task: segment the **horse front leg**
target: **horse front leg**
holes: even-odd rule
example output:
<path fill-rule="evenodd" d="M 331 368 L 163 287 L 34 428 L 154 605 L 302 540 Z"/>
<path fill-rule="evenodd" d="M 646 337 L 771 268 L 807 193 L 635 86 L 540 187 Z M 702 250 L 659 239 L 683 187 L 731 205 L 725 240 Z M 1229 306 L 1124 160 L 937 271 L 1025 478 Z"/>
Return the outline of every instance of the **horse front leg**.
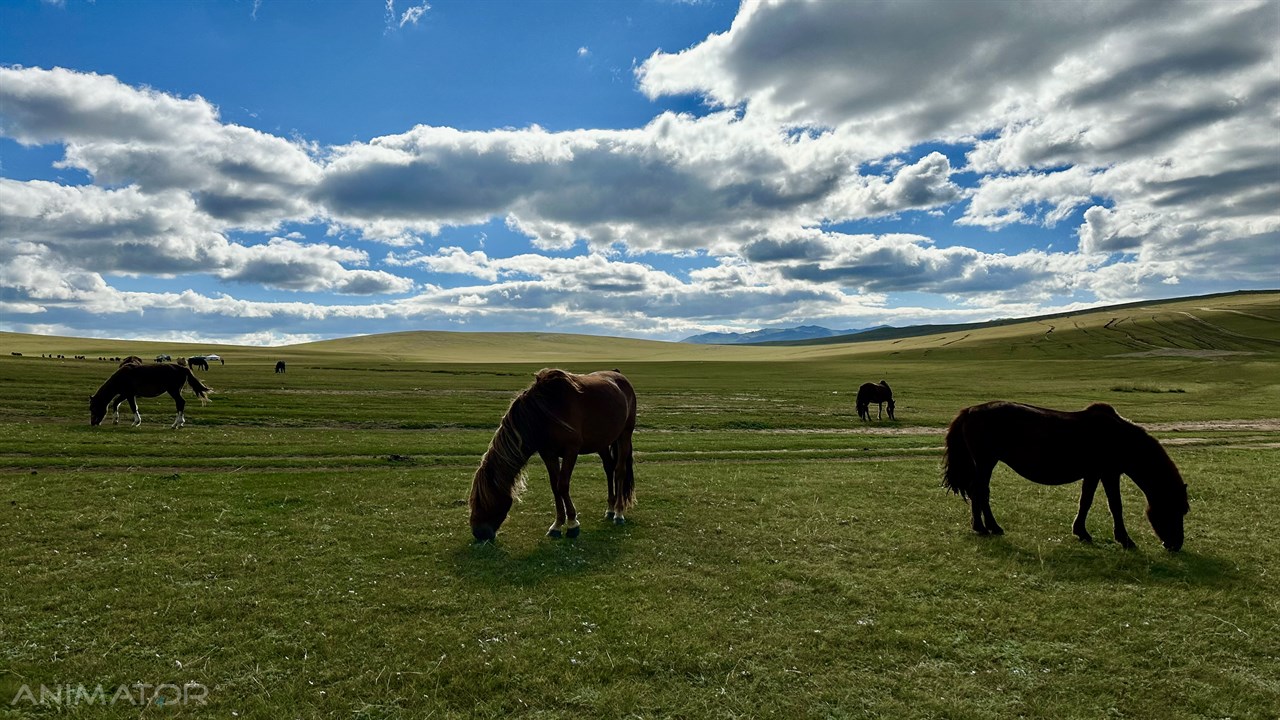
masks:
<path fill-rule="evenodd" d="M 113 400 L 110 406 L 113 414 L 113 425 L 118 425 L 120 420 L 119 411 L 119 407 L 126 399 L 122 396 L 116 396 Z"/>
<path fill-rule="evenodd" d="M 1083 542 L 1092 542 L 1092 538 L 1086 527 L 1086 521 L 1099 481 L 1098 477 L 1085 477 L 1082 483 L 1077 516 L 1076 516 L 1072 526 L 1072 533 Z"/>
<path fill-rule="evenodd" d="M 135 397 L 129 396 L 127 400 L 134 415 L 134 421 L 132 426 L 136 427 L 140 426 L 142 420 Z"/>
<path fill-rule="evenodd" d="M 561 467 L 560 486 L 560 494 L 566 519 L 565 534 L 567 538 L 576 538 L 580 533 L 580 524 L 577 517 L 577 513 L 570 494 L 570 480 L 577 458 L 577 452 L 569 451 L 564 458 Z"/>
<path fill-rule="evenodd" d="M 541 452 L 540 455 L 548 471 L 551 489 L 555 500 L 556 510 L 556 520 L 547 532 L 548 536 L 554 538 L 562 538 L 562 527 L 565 522 L 565 509 L 564 502 L 561 496 L 559 478 L 561 471 L 560 458 L 548 452 Z"/>
<path fill-rule="evenodd" d="M 1114 539 L 1126 549 L 1135 549 L 1136 545 L 1127 532 L 1124 524 L 1122 508 L 1122 502 L 1119 485 L 1119 475 L 1104 476 L 1101 481 L 1107 498 L 1109 509 L 1113 519 Z"/>

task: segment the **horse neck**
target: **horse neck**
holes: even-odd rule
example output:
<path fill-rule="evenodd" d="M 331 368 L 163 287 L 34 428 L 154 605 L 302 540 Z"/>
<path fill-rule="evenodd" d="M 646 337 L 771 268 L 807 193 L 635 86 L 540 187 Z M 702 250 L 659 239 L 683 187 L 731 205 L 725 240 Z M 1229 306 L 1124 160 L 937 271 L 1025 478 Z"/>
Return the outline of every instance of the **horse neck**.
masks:
<path fill-rule="evenodd" d="M 486 477 L 493 477 L 508 487 L 515 482 L 534 451 L 526 445 L 519 431 L 512 426 L 510 411 L 502 421 L 481 461 L 481 468 L 485 471 Z"/>
<path fill-rule="evenodd" d="M 1136 449 L 1125 472 L 1150 501 L 1154 495 L 1158 497 L 1165 495 L 1180 482 L 1180 475 L 1172 461 L 1157 440 L 1143 431 L 1144 436 L 1136 444 Z"/>
<path fill-rule="evenodd" d="M 120 382 L 114 373 L 110 378 L 109 377 L 91 397 L 92 401 L 104 402 L 112 398 L 116 394 L 115 389 Z"/>

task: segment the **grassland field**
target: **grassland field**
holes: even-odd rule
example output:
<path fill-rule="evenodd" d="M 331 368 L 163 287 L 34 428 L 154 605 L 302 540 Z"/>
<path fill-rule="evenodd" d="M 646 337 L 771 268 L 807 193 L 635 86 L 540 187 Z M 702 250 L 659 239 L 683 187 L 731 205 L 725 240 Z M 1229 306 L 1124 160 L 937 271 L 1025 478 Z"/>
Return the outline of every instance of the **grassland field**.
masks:
<path fill-rule="evenodd" d="M 579 336 L 405 333 L 270 349 L 0 334 L 0 717 L 425 718 L 429 717 L 1280 718 L 1280 293 L 1195 299 L 915 337 L 788 347 L 705 347 Z M 992 505 L 1007 535 L 973 536 L 966 504 L 938 484 L 942 433 L 959 407 L 998 398 L 1069 409 L 1104 400 L 1162 440 L 1190 486 L 1185 551 L 1165 553 L 1143 518 L 1141 492 L 1124 481 L 1125 517 L 1137 551 L 1113 543 L 1106 503 L 1096 503 L 1089 523 L 1096 542 L 1081 544 L 1069 533 L 1079 487 L 1038 487 L 1001 466 L 993 479 Z M 509 401 L 545 365 L 580 371 L 618 367 L 638 388 L 637 504 L 622 527 L 604 523 L 604 475 L 591 457 L 579 462 L 572 489 L 585 523 L 576 541 L 545 538 L 554 510 L 544 470 L 530 465 L 528 490 L 493 544 L 472 544 L 465 501 L 474 469 Z M 101 356 L 207 353 L 227 358 L 199 376 L 217 391 L 207 407 L 188 399 L 186 428 L 170 430 L 174 407 L 167 397 L 140 400 L 143 425 L 89 427 L 87 398 L 115 368 Z M 201 687 L 204 702 L 87 702 L 69 689 L 141 685 Z M 858 421 L 852 404 L 858 383 L 888 379 L 898 399 L 897 420 Z"/>

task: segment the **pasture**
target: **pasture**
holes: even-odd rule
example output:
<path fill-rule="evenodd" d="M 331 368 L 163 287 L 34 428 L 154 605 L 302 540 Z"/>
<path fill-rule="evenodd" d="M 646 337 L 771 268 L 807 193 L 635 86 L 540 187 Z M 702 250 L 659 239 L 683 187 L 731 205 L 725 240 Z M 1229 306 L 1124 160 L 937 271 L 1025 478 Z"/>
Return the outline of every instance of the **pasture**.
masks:
<path fill-rule="evenodd" d="M 171 430 L 174 403 L 166 397 L 140 400 L 143 425 L 90 427 L 87 398 L 115 368 L 110 362 L 41 359 L 48 352 L 90 356 L 187 352 L 181 345 L 0 335 L 0 717 L 500 717 L 1273 718 L 1280 709 L 1280 294 L 1205 299 L 921 337 L 792 347 L 704 347 L 580 337 L 402 334 L 271 349 L 197 346 L 227 359 L 198 376 L 216 391 L 208 407 L 188 400 L 185 429 Z M 1142 515 L 1142 494 L 1124 479 L 1125 514 L 1137 551 L 1114 544 L 1105 502 L 1094 503 L 1091 546 L 1070 535 L 1079 486 L 1033 486 L 1001 465 L 992 480 L 992 506 L 1008 534 L 981 538 L 970 532 L 968 506 L 939 485 L 942 432 L 959 407 L 999 398 L 1073 410 L 1104 400 L 1160 438 L 1190 485 L 1185 551 L 1165 553 Z M 581 458 L 572 484 L 584 531 L 575 541 L 545 538 L 554 511 L 542 464 L 529 466 L 529 488 L 493 544 L 473 544 L 465 504 L 474 470 L 506 406 L 542 366 L 582 371 L 619 367 L 639 395 L 636 466 L 638 503 L 621 528 L 606 524 L 604 479 L 595 458 Z M 21 688 L 115 687 L 196 683 L 207 690 L 204 704 L 30 703 Z M 859 421 L 853 404 L 859 384 L 882 379 L 894 388 L 897 421 Z"/>

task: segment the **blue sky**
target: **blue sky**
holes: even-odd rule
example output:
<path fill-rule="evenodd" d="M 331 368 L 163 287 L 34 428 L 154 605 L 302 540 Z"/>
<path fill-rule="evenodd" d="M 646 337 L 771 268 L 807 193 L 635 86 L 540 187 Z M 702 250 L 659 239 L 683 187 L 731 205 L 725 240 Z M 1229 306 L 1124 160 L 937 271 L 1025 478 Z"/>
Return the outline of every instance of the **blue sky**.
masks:
<path fill-rule="evenodd" d="M 1280 6 L 1275 2 L 838 2 L 448 2 L 32 2 L 0 4 L 0 330 L 70 335 L 275 344 L 400 330 L 553 331 L 674 339 L 701 332 L 815 323 L 837 328 L 983 320 L 1142 299 L 1277 286 L 1280 270 Z"/>

